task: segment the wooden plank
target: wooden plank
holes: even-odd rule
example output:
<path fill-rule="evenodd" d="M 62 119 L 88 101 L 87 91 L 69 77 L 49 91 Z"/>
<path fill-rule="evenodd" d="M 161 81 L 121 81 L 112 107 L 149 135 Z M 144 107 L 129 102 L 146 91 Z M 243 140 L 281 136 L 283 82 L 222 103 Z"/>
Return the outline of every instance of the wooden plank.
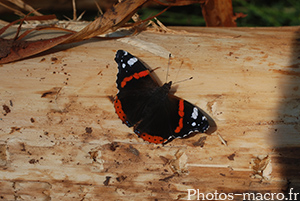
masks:
<path fill-rule="evenodd" d="M 188 189 L 199 189 L 200 193 L 210 196 L 214 193 L 234 194 L 234 200 L 243 200 L 241 193 L 279 193 L 300 191 L 299 152 L 300 143 L 299 126 L 299 79 L 300 27 L 282 27 L 278 28 L 186 28 L 186 32 L 180 31 L 168 34 L 145 32 L 133 37 L 111 41 L 90 40 L 72 45 L 63 45 L 31 58 L 0 66 L 0 83 L 0 198 L 4 200 L 20 199 L 35 200 L 169 200 L 175 199 L 184 200 L 189 198 Z M 131 129 L 122 124 L 115 113 L 111 99 L 117 92 L 115 81 L 117 68 L 114 58 L 117 49 L 124 49 L 140 58 L 152 68 L 161 67 L 154 71 L 161 82 L 165 82 L 169 52 L 172 56 L 168 78 L 176 82 L 193 76 L 192 80 L 173 85 L 177 95 L 199 106 L 215 121 L 217 126 L 209 131 L 212 135 L 198 134 L 186 139 L 177 139 L 164 146 L 149 144 L 136 136 Z M 221 143 L 218 134 L 227 142 L 228 147 Z M 205 136 L 204 143 L 196 143 Z M 193 195 L 191 199 L 196 200 L 198 195 Z"/>

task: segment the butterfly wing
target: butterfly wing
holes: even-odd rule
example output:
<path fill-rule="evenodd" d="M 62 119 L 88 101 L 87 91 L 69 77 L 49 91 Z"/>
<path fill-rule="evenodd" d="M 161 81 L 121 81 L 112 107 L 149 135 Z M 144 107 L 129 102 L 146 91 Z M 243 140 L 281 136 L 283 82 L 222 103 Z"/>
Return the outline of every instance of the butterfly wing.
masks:
<path fill-rule="evenodd" d="M 203 115 L 198 107 L 190 103 L 171 94 L 168 94 L 167 98 L 164 100 L 163 104 L 159 104 L 153 105 L 153 109 L 156 113 L 148 113 L 136 127 L 135 132 L 143 139 L 152 143 L 166 143 L 174 138 L 180 138 L 185 137 L 194 132 L 205 132 L 209 128 L 209 124 L 206 117 Z"/>
<path fill-rule="evenodd" d="M 150 70 L 146 68 L 142 62 L 128 52 L 122 50 L 118 50 L 116 54 L 115 60 L 118 65 L 117 83 L 117 87 L 119 91 L 116 97 L 114 104 L 116 112 L 121 120 L 128 126 L 130 127 L 134 125 L 140 121 L 143 115 L 143 111 L 148 100 L 152 96 L 152 92 L 155 88 L 159 87 L 150 74 Z"/>
<path fill-rule="evenodd" d="M 209 123 L 205 115 L 202 113 L 200 108 L 193 104 L 187 101 L 170 94 L 169 95 L 170 99 L 178 101 L 178 114 L 179 120 L 176 127 L 174 131 L 173 137 L 176 138 L 180 138 L 185 137 L 194 132 L 198 132 L 203 133 L 208 130 L 209 126 Z"/>

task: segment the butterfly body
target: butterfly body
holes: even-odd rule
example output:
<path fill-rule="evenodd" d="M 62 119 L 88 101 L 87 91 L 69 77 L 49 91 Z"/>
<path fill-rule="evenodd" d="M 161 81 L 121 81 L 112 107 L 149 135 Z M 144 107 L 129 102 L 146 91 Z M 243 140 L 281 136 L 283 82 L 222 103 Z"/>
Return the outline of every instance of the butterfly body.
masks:
<path fill-rule="evenodd" d="M 201 113 L 198 107 L 170 93 L 172 82 L 165 83 L 164 85 L 160 86 L 153 77 L 148 69 L 135 57 L 126 51 L 118 50 L 116 54 L 115 60 L 118 64 L 117 87 L 119 90 L 114 103 L 116 112 L 121 120 L 129 127 L 134 127 L 134 131 L 138 136 L 151 143 L 166 143 L 172 139 L 184 137 L 193 132 L 204 132 L 210 127 L 206 117 Z"/>

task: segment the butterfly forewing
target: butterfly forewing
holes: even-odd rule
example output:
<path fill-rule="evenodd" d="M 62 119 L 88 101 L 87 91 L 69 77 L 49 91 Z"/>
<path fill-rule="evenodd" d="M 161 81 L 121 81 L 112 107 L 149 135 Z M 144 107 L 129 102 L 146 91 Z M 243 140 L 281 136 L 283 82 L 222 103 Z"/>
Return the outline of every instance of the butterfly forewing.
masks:
<path fill-rule="evenodd" d="M 119 116 L 126 125 L 131 126 L 135 125 L 139 121 L 140 121 L 143 115 L 143 111 L 148 100 L 151 96 L 151 91 L 160 86 L 153 80 L 148 69 L 135 57 L 129 53 L 122 50 L 118 50 L 116 54 L 115 60 L 118 64 L 117 87 L 119 91 L 116 98 L 115 105 L 116 111 Z"/>

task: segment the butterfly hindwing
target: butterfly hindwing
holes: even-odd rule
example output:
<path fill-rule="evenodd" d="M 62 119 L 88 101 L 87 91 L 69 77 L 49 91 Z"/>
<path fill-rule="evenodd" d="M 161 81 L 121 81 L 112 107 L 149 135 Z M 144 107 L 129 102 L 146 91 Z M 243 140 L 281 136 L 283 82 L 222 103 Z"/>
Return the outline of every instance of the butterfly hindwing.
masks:
<path fill-rule="evenodd" d="M 156 113 L 150 112 L 144 116 L 143 120 L 137 125 L 135 130 L 137 134 L 145 140 L 149 141 L 156 144 L 158 139 L 165 143 L 172 139 L 185 137 L 194 132 L 205 132 L 209 128 L 209 124 L 207 119 L 202 113 L 200 109 L 196 106 L 188 102 L 173 95 L 169 94 L 163 103 L 154 104 L 152 108 Z"/>
<path fill-rule="evenodd" d="M 209 128 L 209 123 L 206 117 L 202 114 L 201 109 L 187 101 L 179 98 L 175 96 L 174 98 L 175 98 L 179 99 L 178 114 L 180 118 L 177 126 L 174 133 L 174 137 L 176 138 L 180 138 L 185 137 L 194 132 L 198 132 L 203 133 Z"/>

